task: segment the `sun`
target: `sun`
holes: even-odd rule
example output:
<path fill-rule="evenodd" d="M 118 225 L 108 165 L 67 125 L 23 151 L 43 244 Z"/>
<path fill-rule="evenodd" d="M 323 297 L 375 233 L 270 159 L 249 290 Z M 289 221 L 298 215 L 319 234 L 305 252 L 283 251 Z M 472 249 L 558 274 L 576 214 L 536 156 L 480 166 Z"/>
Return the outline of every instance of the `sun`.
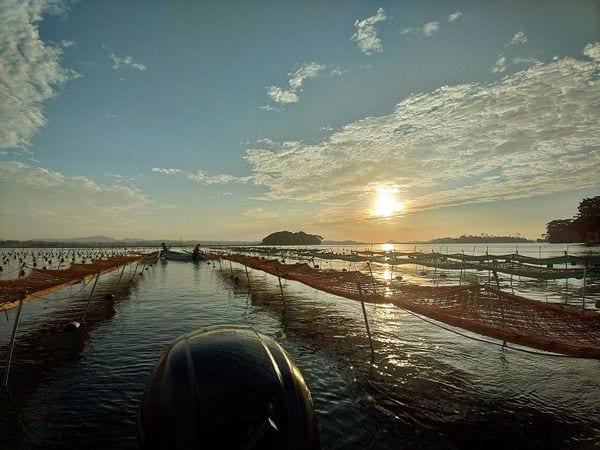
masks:
<path fill-rule="evenodd" d="M 400 201 L 395 198 L 395 194 L 397 190 L 390 188 L 383 188 L 377 190 L 377 199 L 375 204 L 373 210 L 374 215 L 380 217 L 389 217 L 397 213 L 402 211 L 404 208 L 404 204 Z"/>

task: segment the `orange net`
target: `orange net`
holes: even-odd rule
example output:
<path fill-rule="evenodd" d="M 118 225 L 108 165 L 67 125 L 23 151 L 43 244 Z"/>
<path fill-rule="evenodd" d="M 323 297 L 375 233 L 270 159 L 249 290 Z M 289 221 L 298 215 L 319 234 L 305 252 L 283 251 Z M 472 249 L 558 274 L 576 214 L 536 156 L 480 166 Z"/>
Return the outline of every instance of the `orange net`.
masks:
<path fill-rule="evenodd" d="M 377 280 L 358 271 L 318 271 L 305 264 L 283 264 L 278 261 L 236 254 L 221 257 L 286 279 L 298 281 L 320 290 L 346 298 L 374 303 L 391 303 L 403 308 L 439 321 L 490 337 L 547 351 L 581 357 L 600 358 L 600 314 L 570 310 L 556 305 L 550 305 L 477 284 L 441 287 L 408 285 Z"/>
<path fill-rule="evenodd" d="M 16 306 L 19 299 L 29 300 L 57 290 L 67 286 L 82 282 L 91 277 L 112 271 L 121 266 L 138 261 L 144 261 L 149 262 L 158 257 L 158 252 L 149 254 L 129 256 L 117 256 L 106 259 L 96 260 L 89 264 L 72 264 L 69 268 L 58 270 L 34 269 L 26 276 L 18 279 L 0 280 L 0 310 L 6 310 Z"/>

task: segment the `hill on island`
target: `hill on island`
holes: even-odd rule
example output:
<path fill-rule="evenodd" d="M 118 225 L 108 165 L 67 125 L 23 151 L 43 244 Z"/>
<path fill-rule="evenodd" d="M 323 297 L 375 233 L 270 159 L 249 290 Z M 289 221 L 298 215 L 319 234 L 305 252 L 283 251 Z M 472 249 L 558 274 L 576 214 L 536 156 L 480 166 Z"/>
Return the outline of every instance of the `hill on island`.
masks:
<path fill-rule="evenodd" d="M 261 243 L 263 245 L 320 245 L 323 239 L 321 236 L 317 235 L 308 234 L 302 231 L 294 233 L 289 231 L 279 231 L 281 232 L 276 232 L 269 235 L 264 238 Z"/>

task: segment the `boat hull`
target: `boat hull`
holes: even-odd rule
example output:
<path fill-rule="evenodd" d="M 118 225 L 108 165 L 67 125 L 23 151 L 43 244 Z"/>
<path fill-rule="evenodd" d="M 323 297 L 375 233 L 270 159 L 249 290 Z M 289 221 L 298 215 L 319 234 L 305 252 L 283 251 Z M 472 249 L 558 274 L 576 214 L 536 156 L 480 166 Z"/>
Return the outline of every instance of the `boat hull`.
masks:
<path fill-rule="evenodd" d="M 185 252 L 167 251 L 162 251 L 161 254 L 161 258 L 165 260 L 188 261 L 193 261 L 193 255 L 194 254 Z"/>

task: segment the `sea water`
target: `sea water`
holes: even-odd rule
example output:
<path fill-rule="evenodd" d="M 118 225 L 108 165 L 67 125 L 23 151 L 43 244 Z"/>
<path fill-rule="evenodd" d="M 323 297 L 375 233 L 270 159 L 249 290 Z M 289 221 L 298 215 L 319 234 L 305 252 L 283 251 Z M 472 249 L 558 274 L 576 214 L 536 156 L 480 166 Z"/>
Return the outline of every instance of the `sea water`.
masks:
<path fill-rule="evenodd" d="M 172 262 L 158 262 L 137 277 L 132 266 L 124 274 L 115 300 L 103 298 L 116 287 L 119 272 L 100 277 L 84 329 L 72 334 L 63 330 L 68 321 L 80 319 L 91 289 L 77 285 L 24 305 L 9 382 L 10 393 L 1 395 L 0 448 L 41 448 L 134 449 L 139 403 L 153 367 L 168 344 L 182 334 L 214 325 L 246 324 L 277 340 L 290 354 L 303 373 L 313 397 L 323 448 L 463 448 L 467 446 L 577 448 L 592 448 L 600 442 L 600 392 L 598 385 L 600 361 L 527 354 L 470 339 L 479 336 L 466 332 L 464 337 L 424 321 L 390 305 L 366 305 L 375 351 L 372 361 L 360 303 L 330 295 L 293 281 L 282 280 L 287 307 L 283 308 L 277 277 L 249 269 L 249 284 L 243 267 L 233 263 L 233 274 L 241 279 L 234 284 L 229 264 Z M 0 324 L 0 353 L 4 362 L 16 309 L 12 309 Z M 436 282 L 405 266 L 403 277 L 426 284 Z M 514 252 L 514 245 L 489 246 L 489 253 L 504 254 Z M 533 295 L 548 286 L 523 283 L 521 289 Z M 544 256 L 562 255 L 563 246 L 544 249 Z M 473 246 L 449 246 L 449 253 L 469 249 Z M 396 251 L 411 251 L 415 246 L 396 246 Z M 538 246 L 530 245 L 529 256 L 537 256 Z M 386 268 L 376 268 L 375 276 L 384 276 Z M 485 252 L 485 246 L 478 245 L 476 252 Z M 521 244 L 518 252 L 527 255 Z"/>

